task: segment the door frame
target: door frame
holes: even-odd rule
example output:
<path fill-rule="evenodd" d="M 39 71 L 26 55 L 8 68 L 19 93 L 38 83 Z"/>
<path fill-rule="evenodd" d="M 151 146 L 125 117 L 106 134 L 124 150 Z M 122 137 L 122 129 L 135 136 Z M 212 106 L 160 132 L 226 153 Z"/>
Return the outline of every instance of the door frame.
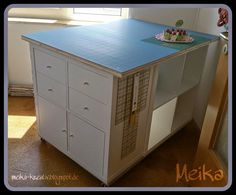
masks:
<path fill-rule="evenodd" d="M 221 36 L 221 42 L 223 46 L 221 49 L 220 57 L 217 66 L 216 74 L 210 94 L 207 108 L 202 128 L 200 136 L 197 150 L 195 158 L 193 165 L 195 168 L 203 165 L 204 164 L 209 168 L 213 170 L 222 170 L 224 174 L 223 180 L 218 181 L 204 180 L 195 181 L 191 182 L 191 186 L 198 187 L 222 187 L 227 185 L 228 179 L 228 168 L 224 164 L 219 156 L 214 149 L 216 143 L 219 136 L 228 105 L 228 54 L 225 47 L 228 45 L 228 41 L 225 37 Z"/>

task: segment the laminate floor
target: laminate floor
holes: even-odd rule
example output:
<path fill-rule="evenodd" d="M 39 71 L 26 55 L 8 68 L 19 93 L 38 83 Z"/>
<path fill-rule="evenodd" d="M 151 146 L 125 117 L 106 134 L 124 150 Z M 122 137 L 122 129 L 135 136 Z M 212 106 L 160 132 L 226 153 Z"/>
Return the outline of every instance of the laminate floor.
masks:
<path fill-rule="evenodd" d="M 101 182 L 65 155 L 46 142 L 42 142 L 37 134 L 34 101 L 33 97 L 9 97 L 8 110 L 8 166 L 8 177 L 9 185 L 15 187 L 90 187 L 101 187 Z M 165 142 L 110 186 L 113 187 L 171 187 L 190 186 L 185 182 L 176 182 L 176 164 L 191 166 L 197 147 L 200 133 L 191 122 L 188 125 Z"/>

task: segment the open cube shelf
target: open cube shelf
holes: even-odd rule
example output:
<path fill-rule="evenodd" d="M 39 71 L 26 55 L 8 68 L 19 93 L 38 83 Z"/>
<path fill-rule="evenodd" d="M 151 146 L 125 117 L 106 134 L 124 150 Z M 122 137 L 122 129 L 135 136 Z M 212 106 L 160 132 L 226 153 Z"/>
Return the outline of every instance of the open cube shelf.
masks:
<path fill-rule="evenodd" d="M 192 51 L 187 54 L 182 55 L 174 59 L 169 60 L 160 64 L 156 69 L 158 76 L 157 82 L 156 93 L 154 101 L 154 109 L 155 109 L 166 103 L 176 97 L 197 86 L 201 78 L 202 73 L 205 62 L 208 46 L 205 46 L 193 51 Z"/>
<path fill-rule="evenodd" d="M 156 69 L 158 76 L 158 77 L 155 100 L 154 105 L 154 109 L 155 109 L 166 103 L 171 100 L 178 95 L 178 92 L 180 88 L 181 84 L 183 68 L 185 57 L 186 56 L 182 55 L 174 59 L 169 60 L 160 64 Z"/>
<path fill-rule="evenodd" d="M 173 121 L 171 129 L 172 132 L 177 130 L 183 127 L 183 125 L 187 123 L 192 119 L 194 107 L 195 104 L 194 103 L 196 98 L 197 88 L 198 87 L 195 87 L 191 89 L 184 93 L 179 96 L 178 97 L 175 109 L 175 112 Z"/>
<path fill-rule="evenodd" d="M 190 89 L 198 85 L 199 81 L 200 81 L 203 70 L 204 65 L 207 52 L 208 46 L 205 46 L 193 51 L 192 51 L 187 54 L 186 55 L 184 67 L 182 77 L 181 83 L 181 87 L 179 93 L 180 94 L 181 94 Z"/>

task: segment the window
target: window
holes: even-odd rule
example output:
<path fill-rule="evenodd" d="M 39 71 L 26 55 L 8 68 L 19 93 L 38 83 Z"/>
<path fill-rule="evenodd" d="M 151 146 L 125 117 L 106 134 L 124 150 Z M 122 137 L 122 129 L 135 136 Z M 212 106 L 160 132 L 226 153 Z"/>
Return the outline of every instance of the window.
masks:
<path fill-rule="evenodd" d="M 53 7 L 43 8 L 35 8 L 31 7 L 33 8 L 11 8 L 8 13 L 9 17 L 30 18 L 48 19 L 65 20 L 73 20 L 87 22 L 105 22 L 128 17 L 128 8 L 57 8 Z"/>
<path fill-rule="evenodd" d="M 100 15 L 104 15 L 117 16 L 121 16 L 122 12 L 122 9 L 120 8 L 73 8 L 74 15 L 75 14 L 85 14 Z"/>
<path fill-rule="evenodd" d="M 99 22 L 103 22 L 110 21 L 123 18 L 127 18 L 128 16 L 128 8 L 72 8 L 72 13 L 70 16 L 73 20 Z"/>

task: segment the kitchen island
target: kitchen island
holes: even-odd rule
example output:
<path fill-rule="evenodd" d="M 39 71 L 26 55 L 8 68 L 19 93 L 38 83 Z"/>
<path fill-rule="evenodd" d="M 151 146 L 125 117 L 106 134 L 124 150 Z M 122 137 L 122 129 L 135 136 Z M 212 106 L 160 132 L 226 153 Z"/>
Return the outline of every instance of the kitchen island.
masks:
<path fill-rule="evenodd" d="M 24 35 L 21 37 L 30 43 L 30 49 L 38 130 L 41 138 L 47 141 L 103 182 L 104 184 L 109 185 L 125 172 L 171 136 L 192 120 L 196 96 L 204 67 L 209 44 L 218 40 L 217 36 L 191 31 L 187 31 L 194 39 L 193 43 L 185 44 L 166 43 L 155 39 L 155 35 L 164 31 L 168 26 L 131 19 L 125 19 L 109 23 L 87 26 L 61 28 L 43 32 L 36 32 Z"/>

